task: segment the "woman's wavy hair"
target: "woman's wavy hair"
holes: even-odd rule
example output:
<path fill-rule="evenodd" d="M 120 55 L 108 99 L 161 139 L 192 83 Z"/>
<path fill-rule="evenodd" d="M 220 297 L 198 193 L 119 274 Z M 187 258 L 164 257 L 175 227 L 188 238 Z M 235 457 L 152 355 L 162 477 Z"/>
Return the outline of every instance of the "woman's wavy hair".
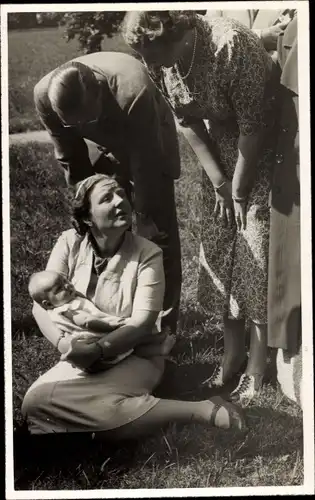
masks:
<path fill-rule="evenodd" d="M 92 189 L 96 184 L 102 180 L 106 181 L 110 184 L 115 183 L 120 186 L 121 185 L 119 177 L 115 175 L 95 174 L 85 179 L 77 184 L 75 188 L 75 193 L 74 198 L 72 202 L 72 206 L 71 221 L 74 228 L 79 235 L 83 236 L 89 231 L 90 227 L 85 221 L 89 219 L 90 213 L 90 200 L 89 196 Z"/>
<path fill-rule="evenodd" d="M 182 38 L 186 31 L 192 28 L 196 25 L 197 15 L 196 11 L 183 11 L 178 10 L 174 11 L 130 11 L 126 13 L 122 27 L 122 32 L 124 39 L 129 46 L 136 48 L 145 48 L 154 41 L 161 41 L 170 43 L 179 41 Z"/>

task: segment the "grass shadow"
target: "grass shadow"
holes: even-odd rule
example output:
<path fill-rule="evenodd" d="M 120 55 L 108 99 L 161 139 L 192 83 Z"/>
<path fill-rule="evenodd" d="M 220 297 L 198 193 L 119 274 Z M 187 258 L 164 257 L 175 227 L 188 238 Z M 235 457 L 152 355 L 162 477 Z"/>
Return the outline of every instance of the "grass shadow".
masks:
<path fill-rule="evenodd" d="M 272 458 L 280 455 L 290 455 L 298 451 L 303 455 L 303 423 L 301 417 L 301 412 L 297 409 L 298 416 L 289 414 L 285 411 L 257 405 L 246 408 L 246 414 L 250 430 L 250 434 L 246 446 L 243 447 L 240 457 L 245 456 L 248 458 L 255 456 L 258 449 L 260 454 Z"/>
<path fill-rule="evenodd" d="M 42 336 L 32 315 L 26 315 L 18 319 L 12 318 L 11 323 L 12 332 L 12 336 L 13 340 L 19 340 L 21 337 Z"/>
<path fill-rule="evenodd" d="M 134 465 L 134 459 L 139 443 L 135 442 L 122 441 L 116 444 L 92 440 L 90 435 L 68 434 L 49 434 L 24 438 L 20 436 L 16 437 L 14 441 L 15 475 L 15 486 L 16 490 L 31 489 L 37 489 L 36 484 L 43 475 L 45 479 L 45 489 L 56 489 L 56 477 L 58 477 L 58 489 L 91 489 L 105 487 L 110 473 L 111 488 L 119 487 L 120 477 L 131 469 Z"/>
<path fill-rule="evenodd" d="M 15 489 L 40 489 L 43 483 L 47 490 L 54 489 L 78 489 L 143 487 L 142 480 L 148 489 L 152 480 L 152 467 L 156 472 L 157 487 L 168 487 L 163 482 L 167 476 L 166 469 L 177 464 L 180 483 L 179 486 L 183 485 L 183 475 L 187 474 L 188 485 L 197 486 L 244 486 L 301 484 L 303 465 L 302 432 L 302 421 L 298 411 L 287 412 L 286 404 L 280 399 L 276 409 L 254 405 L 245 410 L 250 428 L 247 433 L 239 433 L 212 428 L 206 429 L 196 425 L 180 425 L 172 424 L 141 441 L 113 443 L 92 441 L 84 435 L 48 435 L 38 437 L 39 441 L 31 449 L 23 444 L 23 440 L 15 443 L 15 466 L 17 470 L 15 481 Z M 262 400 L 262 404 L 268 405 L 274 395 L 268 388 Z M 193 468 L 199 469 L 200 477 L 193 476 Z M 271 469 L 274 462 L 275 472 Z M 176 484 L 176 476 L 172 479 Z M 148 466 L 150 459 L 153 463 Z"/>

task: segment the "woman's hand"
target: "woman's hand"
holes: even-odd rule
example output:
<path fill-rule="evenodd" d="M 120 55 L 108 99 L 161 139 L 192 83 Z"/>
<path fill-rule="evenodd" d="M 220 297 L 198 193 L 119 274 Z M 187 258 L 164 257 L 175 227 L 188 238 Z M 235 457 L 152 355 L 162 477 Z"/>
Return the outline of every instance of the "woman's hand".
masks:
<path fill-rule="evenodd" d="M 245 198 L 233 198 L 234 211 L 234 215 L 237 228 L 238 231 L 244 230 L 246 229 L 247 221 L 247 199 Z"/>
<path fill-rule="evenodd" d="M 226 181 L 221 187 L 215 190 L 215 194 L 216 200 L 213 214 L 216 220 L 219 219 L 224 227 L 231 227 L 233 223 L 233 209 L 232 190 L 232 186 L 230 181 Z"/>
<path fill-rule="evenodd" d="M 261 33 L 261 39 L 266 50 L 268 51 L 277 50 L 277 44 L 279 35 L 283 32 L 290 21 L 290 17 L 286 18 L 288 19 L 285 19 L 280 23 L 267 28 L 264 28 Z"/>
<path fill-rule="evenodd" d="M 76 337 L 72 339 L 70 345 L 69 349 L 66 353 L 62 355 L 60 359 L 63 361 L 68 361 L 73 365 L 81 369 L 86 369 L 92 365 L 100 356 L 100 346 L 96 345 L 98 339 L 94 337 L 81 335 L 80 338 Z"/>

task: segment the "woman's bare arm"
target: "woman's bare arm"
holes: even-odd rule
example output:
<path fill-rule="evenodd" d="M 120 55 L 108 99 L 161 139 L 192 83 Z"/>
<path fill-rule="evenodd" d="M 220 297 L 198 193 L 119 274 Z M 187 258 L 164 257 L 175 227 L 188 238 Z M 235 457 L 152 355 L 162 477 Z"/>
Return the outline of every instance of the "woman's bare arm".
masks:
<path fill-rule="evenodd" d="M 235 168 L 232 183 L 232 192 L 234 197 L 239 198 L 247 196 L 251 189 L 253 184 L 260 152 L 264 136 L 264 131 L 259 131 L 257 134 L 247 135 L 240 134 L 238 144 L 238 157 Z"/>
<path fill-rule="evenodd" d="M 218 163 L 211 152 L 211 147 L 208 132 L 202 119 L 200 122 L 194 123 L 186 127 L 180 125 L 180 130 L 184 135 L 198 158 L 201 164 L 214 186 L 220 186 L 226 179 L 224 174 Z"/>
<path fill-rule="evenodd" d="M 159 312 L 145 311 L 139 311 L 133 315 L 128 324 L 115 330 L 103 336 L 97 342 L 94 338 L 86 339 L 73 338 L 68 350 L 62 358 L 82 369 L 90 368 L 93 364 L 101 359 L 105 360 L 116 356 L 134 348 L 152 333 L 153 328 Z"/>
<path fill-rule="evenodd" d="M 131 349 L 143 341 L 143 339 L 148 337 L 148 334 L 151 334 L 158 316 L 158 312 L 152 311 L 137 311 L 129 320 L 127 324 L 109 333 L 98 341 L 98 342 L 104 350 L 104 354 L 109 357 L 115 356 Z"/>

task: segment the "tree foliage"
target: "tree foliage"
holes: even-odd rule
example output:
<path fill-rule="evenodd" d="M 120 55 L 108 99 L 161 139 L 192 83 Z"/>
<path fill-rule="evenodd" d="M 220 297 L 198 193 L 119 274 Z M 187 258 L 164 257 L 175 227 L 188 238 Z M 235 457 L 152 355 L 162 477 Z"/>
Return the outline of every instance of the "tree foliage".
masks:
<path fill-rule="evenodd" d="M 42 13 L 37 13 L 36 16 L 37 22 L 40 27 L 56 27 L 61 23 L 64 16 L 64 13 L 60 12 L 40 12 Z"/>
<path fill-rule="evenodd" d="M 21 13 L 8 13 L 8 29 L 26 29 L 35 28 L 37 25 L 36 13 L 23 12 Z"/>
<path fill-rule="evenodd" d="M 65 36 L 68 41 L 77 38 L 81 49 L 86 53 L 101 51 L 101 46 L 104 35 L 110 38 L 118 31 L 126 12 L 107 12 L 85 12 L 65 13 L 61 19 L 61 23 L 65 28 Z"/>
<path fill-rule="evenodd" d="M 8 21 L 8 25 L 9 29 L 18 29 L 39 28 L 64 26 L 64 36 L 68 41 L 77 39 L 80 45 L 80 49 L 86 53 L 101 51 L 101 45 L 105 34 L 109 39 L 118 31 L 126 12 L 115 11 L 117 12 L 100 11 L 102 12 L 51 12 L 29 13 L 15 13 L 9 14 Z"/>

